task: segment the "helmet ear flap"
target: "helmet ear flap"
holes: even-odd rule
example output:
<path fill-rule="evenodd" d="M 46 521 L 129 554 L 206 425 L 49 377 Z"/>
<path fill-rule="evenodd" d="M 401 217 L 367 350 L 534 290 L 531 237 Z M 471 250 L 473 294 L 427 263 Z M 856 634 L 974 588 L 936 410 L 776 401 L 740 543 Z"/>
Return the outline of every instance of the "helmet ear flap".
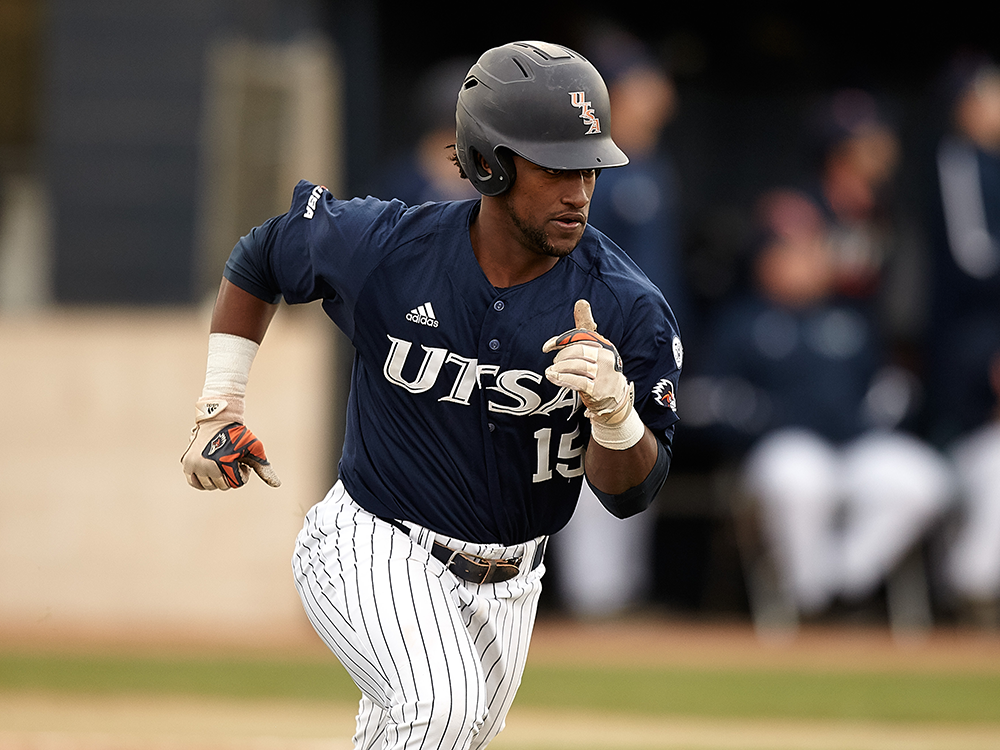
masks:
<path fill-rule="evenodd" d="M 490 179 L 492 175 L 492 168 L 489 167 L 488 163 L 482 153 L 474 147 L 470 147 L 469 150 L 471 158 L 471 167 L 475 173 L 475 177 L 480 181 L 486 181 Z"/>
<path fill-rule="evenodd" d="M 491 159 L 474 147 L 469 147 L 470 165 L 475 175 L 470 176 L 478 190 L 483 194 L 489 196 L 496 196 L 510 189 L 516 177 L 516 170 L 512 153 L 507 149 L 499 147 L 495 150 Z"/>
<path fill-rule="evenodd" d="M 516 178 L 516 169 L 513 154 L 510 150 L 499 146 L 494 152 L 499 168 L 501 180 L 505 186 L 504 190 L 509 190 L 513 185 Z"/>

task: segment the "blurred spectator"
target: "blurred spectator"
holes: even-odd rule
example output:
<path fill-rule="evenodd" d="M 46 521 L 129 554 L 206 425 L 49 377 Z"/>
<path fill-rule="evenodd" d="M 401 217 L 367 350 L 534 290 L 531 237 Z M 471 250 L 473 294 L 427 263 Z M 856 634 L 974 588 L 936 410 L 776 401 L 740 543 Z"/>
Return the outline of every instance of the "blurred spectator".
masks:
<path fill-rule="evenodd" d="M 407 114 L 416 124 L 419 135 L 415 144 L 404 152 L 396 155 L 383 167 L 376 194 L 400 199 L 408 205 L 418 205 L 425 202 L 480 197 L 469 181 L 461 178 L 451 158 L 456 140 L 456 128 L 455 117 L 458 92 L 475 59 L 455 58 L 441 61 L 432 66 L 421 75 L 413 91 Z"/>
<path fill-rule="evenodd" d="M 824 613 L 836 600 L 851 606 L 864 602 L 944 510 L 950 496 L 950 477 L 944 458 L 929 446 L 899 429 L 907 408 L 910 378 L 888 364 L 880 333 L 863 306 L 842 291 L 843 267 L 830 223 L 816 203 L 801 192 L 781 189 L 763 194 L 756 208 L 756 230 L 748 260 L 748 292 L 720 308 L 708 339 L 702 374 L 685 386 L 686 421 L 709 429 L 739 469 L 740 482 L 759 505 L 763 536 L 778 569 L 786 596 L 803 616 Z"/>
<path fill-rule="evenodd" d="M 601 23 L 599 31 L 588 38 L 583 46 L 584 53 L 604 74 L 611 100 L 611 127 L 614 138 L 630 159 L 626 168 L 601 172 L 590 206 L 589 223 L 608 236 L 627 253 L 664 294 L 685 334 L 690 320 L 687 301 L 688 295 L 681 264 L 677 174 L 662 141 L 663 131 L 675 114 L 676 90 L 668 71 L 647 46 L 630 34 Z M 575 513 L 567 527 L 554 538 L 553 552 L 561 563 L 554 566 L 563 602 L 574 614 L 607 618 L 641 603 L 649 593 L 655 513 L 643 513 L 622 521 L 609 515 L 585 484 Z M 596 568 L 591 563 L 593 549 L 602 549 L 602 564 Z"/>
<path fill-rule="evenodd" d="M 898 363 L 916 371 L 920 364 L 914 360 L 926 317 L 926 242 L 919 230 L 919 225 L 898 196 L 897 183 L 903 156 L 901 139 L 883 104 L 870 93 L 857 89 L 843 89 L 823 98 L 811 111 L 808 125 L 815 161 L 815 175 L 807 190 L 823 211 L 830 225 L 830 241 L 834 254 L 834 285 L 838 293 L 870 307 L 885 343 Z"/>
<path fill-rule="evenodd" d="M 935 237 L 935 279 L 927 374 L 934 391 L 932 437 L 942 445 L 951 447 L 961 481 L 961 511 L 958 530 L 944 571 L 960 610 L 981 624 L 1000 626 L 1000 371 L 1000 71 L 992 60 L 964 54 L 954 60 L 943 79 L 944 110 L 949 115 L 948 128 L 939 141 L 936 156 Z"/>
<path fill-rule="evenodd" d="M 607 30 L 591 39 L 587 55 L 605 74 L 611 100 L 613 136 L 630 159 L 627 169 L 602 171 L 590 208 L 590 224 L 599 229 L 622 247 L 664 294 L 684 331 L 691 322 L 688 312 L 688 290 L 682 269 L 679 181 L 673 160 L 663 140 L 664 130 L 674 118 L 677 107 L 677 88 L 664 65 L 645 45 L 627 34 Z"/>

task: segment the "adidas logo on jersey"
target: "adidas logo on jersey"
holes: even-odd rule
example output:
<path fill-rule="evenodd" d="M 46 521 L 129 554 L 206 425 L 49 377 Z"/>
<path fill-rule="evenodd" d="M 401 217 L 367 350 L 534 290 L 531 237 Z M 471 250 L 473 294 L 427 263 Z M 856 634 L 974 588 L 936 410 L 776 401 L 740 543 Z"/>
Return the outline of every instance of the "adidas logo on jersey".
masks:
<path fill-rule="evenodd" d="M 406 320 L 408 321 L 435 328 L 439 326 L 439 322 L 436 318 L 433 308 L 429 301 L 411 310 L 406 316 Z"/>

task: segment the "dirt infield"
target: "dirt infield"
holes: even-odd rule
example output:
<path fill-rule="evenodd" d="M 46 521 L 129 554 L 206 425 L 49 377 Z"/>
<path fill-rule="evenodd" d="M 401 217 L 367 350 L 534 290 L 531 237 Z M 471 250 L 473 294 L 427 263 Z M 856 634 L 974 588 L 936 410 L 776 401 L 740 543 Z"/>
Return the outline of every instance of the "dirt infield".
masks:
<path fill-rule="evenodd" d="M 141 699 L 28 696 L 2 696 L 0 703 L 0 750 L 350 750 L 353 707 L 342 705 L 191 699 Z M 514 707 L 504 732 L 490 747 L 499 750 L 675 750 L 694 748 L 702 750 L 952 750 L 994 750 L 1000 746 L 1000 727 L 938 727 L 832 722 L 727 720 L 682 718 L 628 718 L 564 712 L 542 712 Z"/>
<path fill-rule="evenodd" d="M 140 698 L 22 695 L 0 697 L 0 750 L 221 750 L 286 748 L 290 750 L 337 750 L 351 747 L 350 734 L 353 728 L 353 712 L 351 706 L 310 703 L 260 702 L 197 698 Z"/>
<path fill-rule="evenodd" d="M 248 701 L 217 698 L 56 696 L 45 694 L 0 694 L 0 750 L 291 750 L 348 750 L 353 726 L 354 705 L 309 701 Z M 933 670 L 1000 673 L 1000 636 L 988 634 L 939 631 L 921 641 L 899 642 L 883 629 L 820 629 L 803 631 L 794 641 L 763 642 L 745 625 L 666 624 L 652 619 L 591 625 L 542 619 L 538 625 L 531 657 L 537 663 L 570 663 L 596 659 L 608 664 L 657 664 L 685 666 L 776 666 L 850 669 Z M 515 704 L 503 734 L 490 747 L 499 750 L 723 750 L 982 750 L 1000 748 L 1000 726 L 789 720 L 718 719 L 687 717 L 627 717 L 569 710 L 545 711 Z"/>

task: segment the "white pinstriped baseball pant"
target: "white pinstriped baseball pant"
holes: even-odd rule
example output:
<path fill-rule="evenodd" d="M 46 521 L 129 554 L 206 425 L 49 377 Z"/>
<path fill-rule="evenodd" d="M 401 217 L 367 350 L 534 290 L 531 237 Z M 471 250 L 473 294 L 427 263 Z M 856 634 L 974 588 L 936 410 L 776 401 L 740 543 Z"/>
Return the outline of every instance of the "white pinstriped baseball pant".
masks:
<path fill-rule="evenodd" d="M 481 556 L 531 559 L 543 538 L 512 546 L 471 544 L 440 535 L 411 523 L 411 536 L 357 506 L 339 481 L 323 500 L 308 511 L 297 539 L 292 562 L 295 579 L 306 613 L 320 637 L 336 655 L 362 692 L 354 741 L 356 750 L 466 749 L 483 748 L 500 732 L 521 680 L 541 588 L 544 564 L 504 582 L 476 585 L 456 578 L 428 551 L 435 538 L 446 546 Z"/>

